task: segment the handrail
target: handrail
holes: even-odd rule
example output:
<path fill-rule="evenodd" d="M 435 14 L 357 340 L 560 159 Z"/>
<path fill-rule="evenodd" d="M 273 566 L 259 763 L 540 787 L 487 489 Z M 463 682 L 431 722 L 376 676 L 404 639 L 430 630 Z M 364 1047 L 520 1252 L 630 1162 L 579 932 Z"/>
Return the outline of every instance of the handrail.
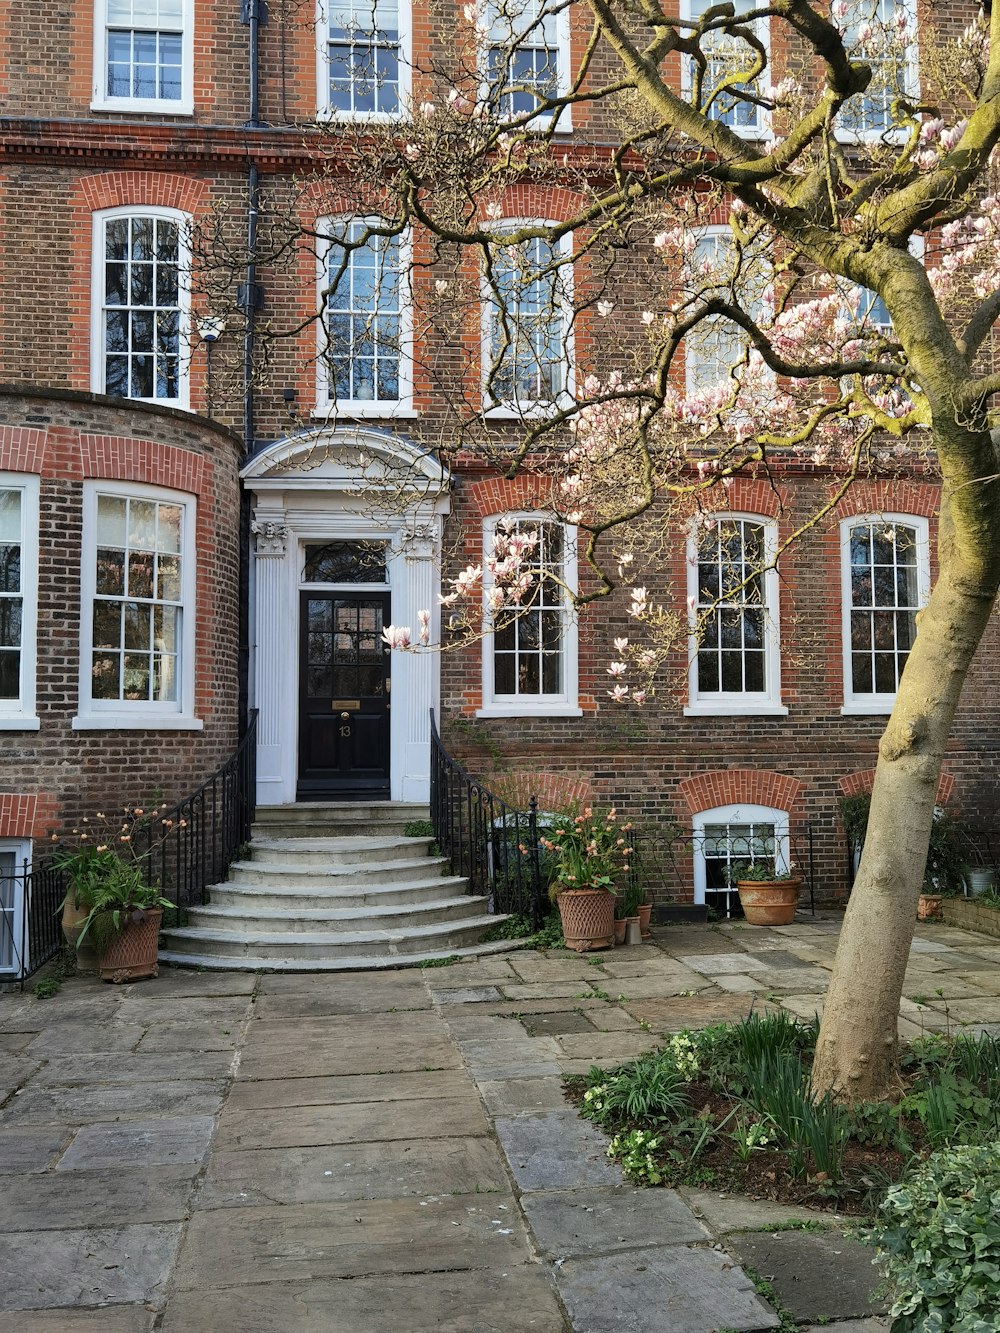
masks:
<path fill-rule="evenodd" d="M 543 903 L 546 887 L 542 883 L 537 796 L 531 797 L 526 811 L 516 809 L 475 779 L 447 752 L 441 740 L 432 708 L 430 716 L 431 732 L 431 771 L 430 812 L 434 836 L 442 854 L 448 858 L 452 874 L 468 879 L 468 893 L 485 895 L 490 913 L 516 914 L 529 917 L 537 930 L 545 913 Z"/>
<path fill-rule="evenodd" d="M 145 862 L 150 880 L 181 909 L 206 903 L 208 887 L 223 880 L 243 845 L 249 841 L 256 810 L 256 737 L 258 709 L 249 713 L 248 724 L 235 753 L 194 792 L 168 810 L 159 812 L 155 821 L 144 830 L 146 849 L 139 845 L 136 856 Z M 163 838 L 164 827 L 170 827 L 169 835 Z"/>

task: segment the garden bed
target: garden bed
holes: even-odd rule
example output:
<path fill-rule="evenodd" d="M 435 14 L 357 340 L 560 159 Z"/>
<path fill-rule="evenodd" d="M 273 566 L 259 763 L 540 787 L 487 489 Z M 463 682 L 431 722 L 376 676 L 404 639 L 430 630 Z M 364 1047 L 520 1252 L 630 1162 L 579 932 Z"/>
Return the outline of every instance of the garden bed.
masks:
<path fill-rule="evenodd" d="M 827 1098 L 814 1102 L 807 1089 L 818 1025 L 799 1023 L 784 1013 L 768 1014 L 671 1037 L 660 1050 L 610 1072 L 594 1069 L 587 1077 L 568 1081 L 567 1092 L 583 1114 L 610 1134 L 609 1153 L 636 1183 L 701 1186 L 787 1203 L 834 1207 L 841 1212 L 866 1215 L 875 1208 L 889 1186 L 935 1149 L 1000 1140 L 1000 1043 L 990 1036 L 923 1037 L 902 1052 L 902 1093 L 895 1103 L 867 1103 L 847 1110 Z"/>

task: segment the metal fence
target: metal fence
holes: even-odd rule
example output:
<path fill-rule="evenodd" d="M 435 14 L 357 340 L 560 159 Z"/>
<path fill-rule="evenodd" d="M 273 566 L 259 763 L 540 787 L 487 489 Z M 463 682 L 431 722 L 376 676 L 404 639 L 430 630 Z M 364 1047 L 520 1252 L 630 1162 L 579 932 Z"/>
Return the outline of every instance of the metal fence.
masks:
<path fill-rule="evenodd" d="M 785 838 L 774 834 L 773 825 L 719 825 L 695 834 L 672 828 L 658 838 L 644 837 L 638 848 L 636 865 L 643 882 L 652 887 L 657 900 L 670 899 L 682 904 L 691 902 L 693 893 L 700 889 L 708 913 L 722 919 L 742 916 L 735 880 L 739 863 L 764 863 L 781 870 L 787 862 L 803 880 L 803 892 L 808 894 L 810 911 L 815 914 L 815 888 L 816 868 L 813 826 L 809 824 Z"/>
<path fill-rule="evenodd" d="M 20 871 L 0 875 L 0 981 L 18 981 L 22 983 L 58 954 L 64 946 L 60 917 L 61 905 L 66 892 L 66 884 L 62 875 L 50 865 L 44 865 L 32 871 L 25 866 Z"/>
<path fill-rule="evenodd" d="M 225 879 L 228 869 L 250 837 L 256 809 L 256 748 L 257 710 L 252 710 L 246 731 L 235 754 L 193 793 L 168 810 L 159 812 L 158 819 L 136 829 L 134 844 L 137 858 L 143 863 L 144 873 L 181 909 L 206 903 L 208 887 Z M 164 836 L 164 827 L 169 827 L 169 834 Z"/>
<path fill-rule="evenodd" d="M 490 912 L 519 914 L 529 918 L 537 929 L 546 911 L 547 878 L 543 876 L 537 800 L 533 795 L 526 811 L 513 808 L 473 777 L 444 750 L 432 711 L 431 718 L 431 776 L 430 813 L 434 836 L 454 875 L 468 878 L 468 893 L 486 896 Z"/>

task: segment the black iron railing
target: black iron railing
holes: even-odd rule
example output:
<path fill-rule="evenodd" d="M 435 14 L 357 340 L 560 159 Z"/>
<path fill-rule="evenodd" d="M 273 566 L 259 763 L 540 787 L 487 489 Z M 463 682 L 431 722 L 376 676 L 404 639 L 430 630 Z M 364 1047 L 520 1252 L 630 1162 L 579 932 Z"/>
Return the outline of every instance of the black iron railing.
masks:
<path fill-rule="evenodd" d="M 0 981 L 25 981 L 60 952 L 64 945 L 60 921 L 60 908 L 66 892 L 66 884 L 63 875 L 47 863 L 31 872 L 26 866 L 20 872 L 0 876 Z"/>
<path fill-rule="evenodd" d="M 720 828 L 719 832 L 686 832 L 674 828 L 657 839 L 645 839 L 635 861 L 642 881 L 652 888 L 657 902 L 668 898 L 682 904 L 691 903 L 694 888 L 703 888 L 705 905 L 709 913 L 721 918 L 742 916 L 736 884 L 729 881 L 740 862 L 775 864 L 775 839 L 758 830 L 748 835 Z M 781 870 L 786 848 L 788 863 L 803 881 L 803 893 L 808 893 L 810 911 L 815 915 L 815 855 L 813 826 L 806 825 L 785 839 L 779 838 Z"/>
<path fill-rule="evenodd" d="M 519 914 L 530 919 L 537 930 L 547 908 L 548 879 L 543 872 L 543 851 L 541 847 L 537 798 L 532 796 L 527 810 L 515 809 L 481 783 L 472 778 L 461 765 L 448 754 L 441 741 L 432 710 L 431 717 L 431 781 L 430 812 L 434 836 L 442 854 L 448 858 L 452 874 L 468 879 L 468 893 L 486 896 L 490 912 Z"/>
<path fill-rule="evenodd" d="M 251 711 L 247 728 L 234 755 L 190 795 L 168 810 L 160 812 L 157 821 L 138 830 L 133 844 L 150 882 L 159 886 L 163 894 L 182 909 L 206 903 L 206 889 L 224 879 L 241 849 L 250 839 L 256 804 L 256 748 L 257 710 Z"/>

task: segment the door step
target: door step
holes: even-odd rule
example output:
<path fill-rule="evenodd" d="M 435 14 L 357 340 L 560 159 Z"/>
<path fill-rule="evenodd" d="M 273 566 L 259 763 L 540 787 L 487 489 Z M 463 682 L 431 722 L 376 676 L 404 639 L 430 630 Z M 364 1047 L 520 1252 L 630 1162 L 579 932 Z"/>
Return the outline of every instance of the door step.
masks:
<path fill-rule="evenodd" d="M 451 874 L 447 860 L 437 854 L 431 837 L 403 837 L 402 828 L 411 821 L 427 819 L 427 806 L 375 802 L 259 808 L 247 854 L 232 865 L 229 880 L 210 889 L 207 904 L 189 909 L 188 923 L 162 932 L 161 960 L 179 965 L 228 970 L 326 971 L 439 964 L 453 957 L 473 957 L 519 947 L 518 941 L 482 941 L 482 936 L 506 917 L 489 913 L 487 899 L 471 894 L 468 880 Z"/>

